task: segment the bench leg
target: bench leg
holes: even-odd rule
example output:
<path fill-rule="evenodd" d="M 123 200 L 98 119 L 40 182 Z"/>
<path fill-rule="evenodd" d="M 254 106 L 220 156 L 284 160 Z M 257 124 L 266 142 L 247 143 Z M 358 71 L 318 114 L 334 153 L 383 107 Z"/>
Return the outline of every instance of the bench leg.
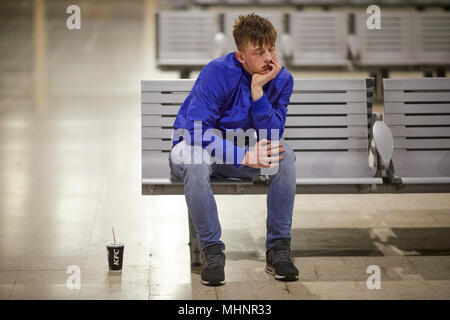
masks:
<path fill-rule="evenodd" d="M 445 68 L 437 68 L 436 72 L 436 76 L 439 77 L 444 77 L 446 76 L 446 72 Z"/>
<path fill-rule="evenodd" d="M 201 258 L 200 260 L 201 252 L 201 247 L 200 242 L 197 236 L 191 217 L 190 213 L 188 211 L 189 231 L 189 243 L 190 249 L 191 265 L 193 266 L 197 266 L 201 265 Z"/>
<path fill-rule="evenodd" d="M 184 69 L 180 70 L 180 79 L 189 79 L 190 77 L 190 72 L 192 72 L 188 69 Z"/>
<path fill-rule="evenodd" d="M 384 98 L 383 93 L 383 79 L 388 78 L 389 78 L 389 73 L 388 69 L 382 68 L 370 73 L 370 77 L 374 78 L 375 83 L 374 92 L 374 101 L 378 102 L 382 102 Z"/>

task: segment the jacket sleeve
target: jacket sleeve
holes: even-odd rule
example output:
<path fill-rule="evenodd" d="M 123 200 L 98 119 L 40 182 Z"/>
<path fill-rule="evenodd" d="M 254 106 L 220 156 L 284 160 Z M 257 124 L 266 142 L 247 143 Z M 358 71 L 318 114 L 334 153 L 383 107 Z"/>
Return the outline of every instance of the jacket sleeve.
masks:
<path fill-rule="evenodd" d="M 221 134 L 214 133 L 206 139 L 203 139 L 205 131 L 212 129 L 217 129 L 217 123 L 221 115 L 220 109 L 229 94 L 226 85 L 228 82 L 224 73 L 219 67 L 213 64 L 208 64 L 203 69 L 199 75 L 191 93 L 191 100 L 187 110 L 185 128 L 189 131 L 191 138 L 191 145 L 199 145 L 200 140 L 203 150 L 212 142 L 216 145 L 220 144 L 223 147 L 215 149 L 210 154 L 217 159 L 222 159 L 223 163 L 232 163 L 237 167 L 241 167 L 241 163 L 246 153 L 246 147 L 242 148 L 235 146 L 233 142 L 223 138 Z M 198 122 L 202 122 L 200 131 Z M 233 152 L 233 158 L 230 153 L 227 158 L 227 153 Z"/>
<path fill-rule="evenodd" d="M 257 131 L 260 129 L 268 129 L 267 138 L 268 140 L 272 140 L 271 133 L 271 129 L 279 129 L 279 140 L 283 135 L 285 126 L 287 111 L 293 89 L 293 78 L 291 74 L 288 80 L 282 89 L 279 97 L 275 103 L 271 105 L 264 91 L 262 97 L 255 101 L 251 101 L 251 110 L 253 118 L 253 121 Z"/>

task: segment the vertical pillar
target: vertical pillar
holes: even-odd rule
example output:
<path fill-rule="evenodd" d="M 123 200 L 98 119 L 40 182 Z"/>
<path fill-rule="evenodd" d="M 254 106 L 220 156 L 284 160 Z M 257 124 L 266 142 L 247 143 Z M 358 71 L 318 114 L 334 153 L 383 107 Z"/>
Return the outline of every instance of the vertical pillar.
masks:
<path fill-rule="evenodd" d="M 33 44 L 33 97 L 35 105 L 35 111 L 38 115 L 47 110 L 47 41 L 46 18 L 46 5 L 45 0 L 37 0 L 33 2 L 33 36 L 32 40 Z"/>

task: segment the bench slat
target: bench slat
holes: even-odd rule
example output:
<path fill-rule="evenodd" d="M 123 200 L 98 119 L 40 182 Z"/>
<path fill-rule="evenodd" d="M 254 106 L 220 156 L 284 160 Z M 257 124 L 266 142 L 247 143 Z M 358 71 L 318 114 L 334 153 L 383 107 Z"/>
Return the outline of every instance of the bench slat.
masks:
<path fill-rule="evenodd" d="M 337 104 L 298 104 L 289 104 L 287 116 L 294 115 L 323 114 L 366 114 L 367 110 L 366 103 L 361 102 L 357 103 Z M 172 105 L 164 105 L 160 103 L 142 103 L 142 115 L 177 115 L 178 111 L 182 104 Z M 448 106 L 450 113 L 450 103 Z M 440 111 L 445 110 L 441 108 Z"/>
<path fill-rule="evenodd" d="M 372 178 L 366 177 L 368 178 L 300 178 L 296 179 L 296 184 L 299 185 L 361 185 L 368 184 L 366 185 L 373 184 L 382 184 L 383 182 L 382 178 Z"/>
<path fill-rule="evenodd" d="M 392 91 L 386 91 L 384 94 L 384 98 L 386 102 L 416 102 L 420 101 L 427 102 L 435 101 L 450 102 L 450 91 L 446 92 L 414 92 Z"/>
<path fill-rule="evenodd" d="M 290 139 L 285 142 L 295 150 L 331 150 L 354 149 L 368 149 L 368 141 L 365 139 L 359 139 L 337 140 L 292 140 Z"/>
<path fill-rule="evenodd" d="M 394 126 L 390 126 L 390 128 L 394 137 L 450 137 L 450 127 L 416 127 Z"/>
<path fill-rule="evenodd" d="M 143 103 L 142 106 L 141 114 L 144 115 L 177 115 L 181 105 L 165 105 L 159 104 Z"/>
<path fill-rule="evenodd" d="M 293 115 L 322 114 L 367 114 L 367 104 L 362 102 L 342 104 L 293 104 L 292 101 L 288 108 L 288 116 Z"/>
<path fill-rule="evenodd" d="M 402 113 L 406 114 L 411 113 L 419 113 L 423 114 L 430 113 L 450 113 L 450 103 L 436 104 L 428 104 L 424 103 L 420 104 L 405 104 L 402 102 L 385 102 L 385 114 L 397 114 Z"/>
<path fill-rule="evenodd" d="M 309 79 L 294 79 L 293 88 L 294 91 L 299 90 L 305 91 L 306 90 L 320 92 L 327 92 L 340 90 L 348 91 L 346 90 L 355 91 L 366 91 L 367 88 L 365 79 L 333 79 L 335 78 L 325 79 L 311 78 Z M 141 91 L 184 91 L 189 92 L 192 88 L 195 80 L 191 79 L 179 79 L 175 80 L 165 79 L 160 80 L 141 80 Z"/>
<path fill-rule="evenodd" d="M 419 116 L 414 115 L 406 116 L 402 114 L 392 114 L 385 118 L 385 123 L 389 125 L 450 125 L 450 115 L 436 115 L 438 116 L 430 115 L 417 115 Z"/>
<path fill-rule="evenodd" d="M 141 91 L 143 92 L 154 91 L 159 92 L 164 91 L 177 92 L 175 91 L 189 92 L 192 88 L 195 80 L 190 79 L 186 79 L 168 80 L 141 80 Z"/>
<path fill-rule="evenodd" d="M 143 140 L 142 138 L 142 150 L 156 150 L 154 151 L 160 150 L 158 151 L 165 150 L 170 150 L 173 144 L 171 140 L 167 140 L 155 139 L 144 138 Z"/>
<path fill-rule="evenodd" d="M 450 89 L 450 78 L 419 78 L 415 79 L 383 79 L 384 90 L 387 91 L 412 90 L 434 90 L 432 91 Z"/>
<path fill-rule="evenodd" d="M 334 151 L 324 152 L 320 151 L 314 152 L 296 152 L 296 173 L 297 179 L 320 178 L 342 178 L 346 179 L 351 178 L 372 178 L 368 164 L 368 154 L 367 150 L 357 150 L 350 152 L 340 152 Z"/>
<path fill-rule="evenodd" d="M 365 91 L 367 86 L 365 79 L 356 79 L 348 78 L 350 79 L 333 78 L 327 79 L 319 78 L 311 78 L 307 79 L 294 79 L 294 84 L 293 91 L 300 90 L 325 91 L 342 90 L 356 90 Z"/>
<path fill-rule="evenodd" d="M 329 103 L 344 102 L 367 102 L 367 95 L 365 91 L 347 91 L 343 93 L 329 93 L 325 92 L 319 93 L 298 93 L 298 91 L 294 91 L 294 92 L 291 96 L 290 103 L 309 102 L 309 103 L 314 102 L 325 102 Z"/>
<path fill-rule="evenodd" d="M 143 127 L 141 128 L 142 138 L 171 138 L 172 136 L 173 129 L 163 129 L 159 127 Z"/>
<path fill-rule="evenodd" d="M 370 179 L 371 183 L 382 183 L 381 179 L 374 180 L 369 171 L 367 150 L 360 150 L 362 151 L 348 152 L 296 152 L 296 158 L 297 184 L 307 181 L 312 184 L 316 184 L 320 181 L 324 182 L 326 178 L 332 180 L 339 179 L 342 181 L 353 181 L 354 184 L 361 184 L 361 179 Z M 142 179 L 148 181 L 170 181 L 170 169 L 168 161 L 169 154 L 165 152 L 142 150 Z"/>
<path fill-rule="evenodd" d="M 285 126 L 333 126 L 354 125 L 358 125 L 367 124 L 367 114 L 351 114 L 353 115 L 339 116 L 324 116 L 320 117 L 312 116 L 291 116 L 287 117 Z"/>
<path fill-rule="evenodd" d="M 339 102 L 363 102 L 367 101 L 366 92 L 362 91 L 348 91 L 344 93 L 292 93 L 290 101 L 291 103 L 318 102 L 324 102 L 328 103 Z M 142 103 L 181 103 L 185 100 L 189 93 L 182 92 L 178 92 L 167 94 L 163 94 L 159 92 L 152 92 L 146 91 L 142 93 Z"/>
<path fill-rule="evenodd" d="M 175 122 L 175 117 L 162 117 L 158 115 L 142 115 L 142 126 L 146 126 L 150 127 L 155 126 L 153 127 L 169 126 L 173 126 L 174 120 Z"/>
<path fill-rule="evenodd" d="M 304 138 L 336 138 L 359 137 L 368 137 L 368 131 L 367 127 L 360 126 L 362 127 L 335 128 L 285 128 L 284 132 L 283 137 L 288 138 L 297 138 L 299 137 Z"/>
<path fill-rule="evenodd" d="M 428 151 L 424 150 L 420 151 L 407 151 L 404 149 L 394 149 L 393 159 L 395 168 L 396 175 L 403 177 L 422 177 L 426 178 L 435 177 L 450 177 L 450 150 L 438 150 Z"/>
<path fill-rule="evenodd" d="M 368 144 L 367 140 L 363 139 L 335 140 L 289 140 L 285 142 L 295 150 L 332 150 L 355 149 L 368 149 Z M 142 138 L 142 150 L 160 150 L 169 151 L 173 144 L 171 140 L 166 140 L 147 138 Z"/>
<path fill-rule="evenodd" d="M 161 92 L 142 92 L 141 99 L 142 103 L 173 103 L 182 104 L 184 100 L 185 100 L 189 93 L 185 92 L 178 92 L 166 94 L 162 94 Z"/>
<path fill-rule="evenodd" d="M 394 148 L 399 149 L 450 149 L 450 138 L 438 139 L 415 139 L 395 138 L 394 141 Z"/>
<path fill-rule="evenodd" d="M 357 114 L 352 115 L 340 116 L 325 116 L 321 117 L 309 116 L 288 116 L 286 120 L 286 126 L 331 126 L 356 125 L 367 124 L 367 115 Z M 142 115 L 142 126 L 172 126 L 176 117 L 162 117 L 158 115 Z"/>
<path fill-rule="evenodd" d="M 450 177 L 401 177 L 402 183 L 405 184 L 450 184 Z"/>
<path fill-rule="evenodd" d="M 349 138 L 347 137 L 356 138 L 368 138 L 368 131 L 367 127 L 351 127 L 349 128 L 310 128 L 306 129 L 298 128 L 286 128 L 283 135 L 284 138 Z M 168 139 L 172 137 L 172 129 L 163 129 L 156 127 L 142 127 L 142 138 L 164 138 Z M 426 130 L 422 130 L 418 135 L 414 130 L 412 133 L 417 134 L 416 136 L 428 136 L 425 134 L 429 133 L 429 136 L 433 136 L 435 132 L 432 130 L 428 132 Z M 450 136 L 450 128 L 448 129 L 445 136 Z M 403 135 L 395 135 L 393 131 L 394 136 L 405 136 Z M 407 128 L 410 129 L 418 129 L 416 128 Z M 428 129 L 426 128 L 418 128 L 421 129 Z M 443 129 L 441 128 L 433 128 L 436 129 Z"/>

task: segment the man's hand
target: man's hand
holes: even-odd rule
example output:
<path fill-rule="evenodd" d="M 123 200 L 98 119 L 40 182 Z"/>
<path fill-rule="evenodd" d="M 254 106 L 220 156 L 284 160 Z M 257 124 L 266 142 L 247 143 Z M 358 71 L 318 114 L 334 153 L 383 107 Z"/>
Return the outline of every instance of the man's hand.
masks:
<path fill-rule="evenodd" d="M 243 164 L 255 168 L 268 168 L 278 166 L 279 162 L 283 157 L 282 155 L 276 156 L 276 154 L 280 154 L 286 150 L 282 145 L 281 141 L 270 143 L 270 140 L 264 139 L 255 144 L 255 145 L 252 149 L 247 152 L 241 164 Z"/>
<path fill-rule="evenodd" d="M 253 74 L 252 79 L 251 87 L 252 99 L 254 101 L 258 100 L 263 95 L 263 91 L 262 89 L 263 85 L 264 85 L 271 80 L 274 79 L 281 69 L 281 65 L 276 58 L 277 57 L 273 57 L 269 64 L 271 68 L 267 73 L 261 74 L 257 73 Z"/>

